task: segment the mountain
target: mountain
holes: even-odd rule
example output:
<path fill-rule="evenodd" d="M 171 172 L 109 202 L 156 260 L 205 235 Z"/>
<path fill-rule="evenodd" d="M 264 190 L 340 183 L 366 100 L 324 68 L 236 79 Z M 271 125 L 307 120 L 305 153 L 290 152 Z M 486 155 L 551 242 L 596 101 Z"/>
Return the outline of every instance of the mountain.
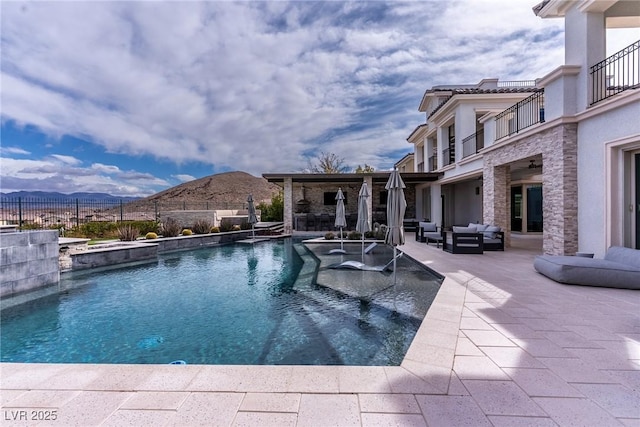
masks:
<path fill-rule="evenodd" d="M 58 200 L 71 200 L 80 199 L 103 200 L 112 200 L 114 199 L 128 201 L 138 200 L 140 198 L 134 197 L 129 197 L 115 196 L 105 193 L 79 192 L 67 194 L 56 192 L 32 191 L 16 191 L 18 192 L 0 193 L 0 197 L 5 199 L 27 198 Z"/>
<path fill-rule="evenodd" d="M 220 205 L 228 204 L 233 205 L 243 204 L 247 199 L 248 194 L 252 194 L 256 204 L 263 201 L 269 203 L 273 195 L 278 194 L 281 188 L 261 177 L 256 177 L 242 171 L 235 171 L 216 174 L 183 183 L 141 200 L 144 201 L 181 202 L 197 202 L 210 201 Z"/>

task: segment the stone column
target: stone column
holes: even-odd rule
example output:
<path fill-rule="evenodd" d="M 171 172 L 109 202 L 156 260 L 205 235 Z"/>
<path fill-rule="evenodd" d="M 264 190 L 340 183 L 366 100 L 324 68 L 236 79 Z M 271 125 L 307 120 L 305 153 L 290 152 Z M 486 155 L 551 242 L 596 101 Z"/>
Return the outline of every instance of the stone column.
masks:
<path fill-rule="evenodd" d="M 575 125 L 564 125 L 553 128 L 553 135 L 548 139 L 554 144 L 547 144 L 543 156 L 543 250 L 544 254 L 561 255 L 574 255 L 578 248 L 577 191 L 577 144 L 576 133 L 577 129 Z"/>
<path fill-rule="evenodd" d="M 372 229 L 373 227 L 373 189 L 372 176 L 370 175 L 365 175 L 363 180 L 367 185 L 369 190 L 370 196 L 367 200 L 368 218 L 369 223 Z"/>
<path fill-rule="evenodd" d="M 284 180 L 284 192 L 283 196 L 284 202 L 284 208 L 283 217 L 285 233 L 290 233 L 293 228 L 293 191 L 292 178 L 287 176 Z"/>
<path fill-rule="evenodd" d="M 505 246 L 510 247 L 510 217 L 511 213 L 510 192 L 510 167 L 506 165 L 495 166 L 485 163 L 483 174 L 483 222 L 486 224 L 492 224 L 500 227 L 505 233 Z"/>

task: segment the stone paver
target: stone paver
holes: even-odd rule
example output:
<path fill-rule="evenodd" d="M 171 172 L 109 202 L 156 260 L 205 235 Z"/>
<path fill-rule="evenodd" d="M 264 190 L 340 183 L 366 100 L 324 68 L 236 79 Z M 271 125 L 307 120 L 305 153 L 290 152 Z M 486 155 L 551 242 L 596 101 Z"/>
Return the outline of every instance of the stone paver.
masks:
<path fill-rule="evenodd" d="M 4 425 L 97 425 L 364 426 L 449 426 L 453 425 L 500 426 L 640 425 L 640 291 L 560 285 L 536 273 L 532 267 L 534 255 L 541 251 L 539 242 L 512 237 L 513 248 L 480 256 L 456 255 L 408 239 L 402 250 L 447 277 L 401 367 L 304 366 L 226 366 L 0 364 L 0 415 Z M 56 420 L 29 423 L 17 418 L 28 408 L 56 411 Z"/>

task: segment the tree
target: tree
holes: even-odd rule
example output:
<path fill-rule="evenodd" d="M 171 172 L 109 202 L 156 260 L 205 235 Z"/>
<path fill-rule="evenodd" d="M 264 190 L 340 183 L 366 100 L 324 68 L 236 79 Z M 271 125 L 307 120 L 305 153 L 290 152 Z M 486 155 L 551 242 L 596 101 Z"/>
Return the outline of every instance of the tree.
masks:
<path fill-rule="evenodd" d="M 308 161 L 308 165 L 304 172 L 311 173 L 322 173 L 329 174 L 344 173 L 348 171 L 348 167 L 344 165 L 344 159 L 339 157 L 334 153 L 329 153 L 321 152 L 317 158 L 317 162 L 313 164 L 311 160 Z"/>
<path fill-rule="evenodd" d="M 274 194 L 271 200 L 271 204 L 269 204 L 262 202 L 257 205 L 257 209 L 261 210 L 261 221 L 283 221 L 284 204 L 284 200 L 283 193 L 279 192 L 278 194 Z"/>
<path fill-rule="evenodd" d="M 358 166 L 355 171 L 355 173 L 372 173 L 375 171 L 374 167 L 370 166 L 365 163 L 363 167 L 359 165 Z"/>

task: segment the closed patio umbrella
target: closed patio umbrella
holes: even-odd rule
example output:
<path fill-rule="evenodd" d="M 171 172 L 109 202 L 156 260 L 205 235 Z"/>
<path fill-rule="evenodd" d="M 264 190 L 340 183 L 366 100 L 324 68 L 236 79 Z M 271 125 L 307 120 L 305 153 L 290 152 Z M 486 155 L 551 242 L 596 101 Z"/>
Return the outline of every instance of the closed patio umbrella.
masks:
<path fill-rule="evenodd" d="M 372 230 L 369 221 L 367 202 L 368 197 L 370 197 L 368 187 L 366 182 L 364 182 L 359 192 L 358 199 L 358 213 L 356 227 L 356 231 L 361 232 L 362 242 L 362 261 L 364 264 L 364 247 L 365 233 Z"/>
<path fill-rule="evenodd" d="M 340 235 L 341 249 L 340 249 L 344 254 L 343 243 L 343 228 L 346 227 L 346 221 L 344 201 L 344 195 L 340 187 L 335 197 L 337 201 L 336 206 L 336 210 L 335 227 L 340 228 Z"/>
<path fill-rule="evenodd" d="M 250 193 L 247 199 L 248 205 L 248 223 L 251 224 L 252 230 L 252 239 L 255 240 L 255 231 L 254 227 L 255 225 L 258 221 L 256 213 L 256 211 L 254 203 L 252 196 Z"/>
<path fill-rule="evenodd" d="M 394 286 L 396 282 L 396 253 L 398 245 L 403 245 L 405 241 L 404 238 L 403 221 L 406 208 L 406 201 L 404 193 L 405 185 L 397 169 L 395 167 L 390 175 L 387 184 L 384 186 L 388 193 L 387 202 L 387 224 L 388 228 L 385 240 L 385 243 L 393 246 L 393 258 Z"/>

